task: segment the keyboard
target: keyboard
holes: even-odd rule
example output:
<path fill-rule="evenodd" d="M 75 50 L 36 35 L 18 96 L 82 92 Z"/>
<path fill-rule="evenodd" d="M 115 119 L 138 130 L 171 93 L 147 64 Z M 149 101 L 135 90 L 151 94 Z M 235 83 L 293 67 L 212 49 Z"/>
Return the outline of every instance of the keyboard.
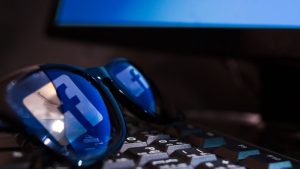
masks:
<path fill-rule="evenodd" d="M 108 157 L 102 164 L 103 169 L 199 169 L 300 169 L 300 165 L 299 161 L 237 139 L 206 129 L 192 126 L 181 122 L 165 125 L 158 125 L 150 124 L 140 121 L 129 120 L 127 124 L 128 132 L 127 138 L 119 152 Z M 66 169 L 70 168 L 66 163 L 54 160 L 43 150 L 38 147 L 26 142 L 17 134 L 1 133 L 0 138 L 0 168 L 13 169 L 41 168 Z M 92 168 L 100 168 L 100 166 L 94 166 Z"/>

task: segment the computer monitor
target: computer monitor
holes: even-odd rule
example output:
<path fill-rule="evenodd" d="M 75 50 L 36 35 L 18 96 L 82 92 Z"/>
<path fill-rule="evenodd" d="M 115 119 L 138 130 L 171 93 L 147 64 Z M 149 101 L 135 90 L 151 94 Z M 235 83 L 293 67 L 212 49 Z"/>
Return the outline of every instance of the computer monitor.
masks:
<path fill-rule="evenodd" d="M 246 0 L 242 1 L 238 0 L 222 0 L 218 1 L 206 0 L 198 1 L 200 0 L 154 0 L 148 1 L 132 0 L 112 1 L 100 0 L 91 0 L 87 1 L 77 0 L 60 0 L 58 4 L 57 12 L 55 16 L 55 22 L 58 26 L 99 27 L 150 27 L 159 28 L 163 27 L 182 28 L 266 28 L 300 28 L 300 1 L 296 0 L 290 0 L 286 1 L 278 0 Z"/>
<path fill-rule="evenodd" d="M 85 1 L 77 0 L 56 0 L 55 9 L 52 17 L 49 31 L 52 35 L 104 43 L 110 43 L 135 47 L 153 48 L 157 49 L 180 52 L 207 52 L 215 54 L 219 56 L 256 57 L 294 57 L 300 55 L 299 47 L 294 42 L 300 40 L 300 1 L 294 0 L 283 1 L 279 0 L 246 0 L 242 1 L 238 0 L 222 0 L 218 1 L 206 0 L 198 1 L 200 0 L 153 0 L 149 1 L 129 0 L 116 1 L 94 0 Z"/>

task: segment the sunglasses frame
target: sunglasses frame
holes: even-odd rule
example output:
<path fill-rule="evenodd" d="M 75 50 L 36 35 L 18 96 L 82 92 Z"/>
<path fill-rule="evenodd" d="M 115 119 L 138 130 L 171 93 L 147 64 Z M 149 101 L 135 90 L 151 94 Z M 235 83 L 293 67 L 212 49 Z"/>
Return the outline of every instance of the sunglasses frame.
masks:
<path fill-rule="evenodd" d="M 140 118 L 140 119 L 148 122 L 160 124 L 164 123 L 168 121 L 167 112 L 164 106 L 163 100 L 161 98 L 159 91 L 150 78 L 149 79 L 141 68 L 132 62 L 126 59 L 122 58 L 118 58 L 109 63 L 102 67 L 90 68 L 88 70 L 92 74 L 97 77 L 102 79 L 104 84 L 107 85 L 113 94 L 122 105 L 129 110 L 129 112 Z M 117 86 L 113 79 L 109 73 L 109 66 L 114 65 L 112 64 L 123 63 L 121 62 L 130 64 L 131 65 L 137 69 L 142 75 L 146 80 L 150 87 L 155 101 L 156 107 L 155 113 L 154 115 L 150 115 L 148 111 L 139 107 L 136 103 L 134 103 L 126 93 L 119 88 Z"/>
<path fill-rule="evenodd" d="M 79 67 L 70 65 L 60 64 L 46 64 L 44 65 L 38 65 L 29 67 L 21 70 L 15 73 L 8 75 L 4 80 L 0 81 L 0 95 L 2 95 L 0 99 L 0 115 L 4 120 L 10 122 L 7 124 L 14 124 L 14 128 L 15 127 L 31 141 L 35 143 L 40 143 L 44 148 L 52 150 L 50 151 L 54 154 L 54 158 L 56 154 L 65 159 L 67 158 L 59 153 L 43 144 L 39 141 L 37 137 L 30 137 L 27 133 L 24 126 L 23 122 L 12 115 L 17 113 L 13 110 L 12 110 L 4 98 L 5 98 L 7 84 L 13 81 L 18 81 L 23 79 L 35 72 L 49 70 L 51 69 L 67 71 L 78 75 L 84 78 L 91 83 L 97 89 L 99 93 L 102 97 L 107 108 L 112 128 L 111 134 L 113 134 L 106 152 L 96 158 L 99 161 L 91 166 L 101 163 L 101 159 L 103 159 L 108 156 L 118 151 L 121 147 L 125 139 L 126 135 L 126 127 L 123 116 L 119 106 L 111 92 L 107 87 L 102 81 L 101 79 L 96 78 L 88 71 Z M 75 167 L 78 167 L 77 164 L 69 163 Z M 62 159 L 57 159 L 58 162 Z M 116 130 L 112 129 L 116 127 Z M 70 160 L 64 160 L 68 162 Z"/>

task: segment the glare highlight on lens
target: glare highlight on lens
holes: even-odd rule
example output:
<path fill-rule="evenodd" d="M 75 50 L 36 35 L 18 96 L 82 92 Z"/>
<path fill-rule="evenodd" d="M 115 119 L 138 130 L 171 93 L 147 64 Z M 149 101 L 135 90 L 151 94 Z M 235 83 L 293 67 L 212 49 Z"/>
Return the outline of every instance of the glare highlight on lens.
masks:
<path fill-rule="evenodd" d="M 61 133 L 64 129 L 64 122 L 60 120 L 56 120 L 52 123 L 51 127 L 54 132 Z"/>

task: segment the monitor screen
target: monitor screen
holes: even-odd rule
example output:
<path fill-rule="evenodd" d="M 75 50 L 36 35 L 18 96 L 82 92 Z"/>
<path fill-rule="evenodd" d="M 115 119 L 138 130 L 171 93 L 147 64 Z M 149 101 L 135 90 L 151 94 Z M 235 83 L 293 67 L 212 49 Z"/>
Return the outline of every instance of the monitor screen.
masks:
<path fill-rule="evenodd" d="M 222 28 L 300 28 L 300 0 L 209 0 L 152 0 L 148 1 L 136 0 L 90 0 L 86 1 L 80 0 L 60 0 L 55 15 L 55 23 L 57 26 L 86 27 L 172 27 L 211 28 L 211 27 Z"/>

